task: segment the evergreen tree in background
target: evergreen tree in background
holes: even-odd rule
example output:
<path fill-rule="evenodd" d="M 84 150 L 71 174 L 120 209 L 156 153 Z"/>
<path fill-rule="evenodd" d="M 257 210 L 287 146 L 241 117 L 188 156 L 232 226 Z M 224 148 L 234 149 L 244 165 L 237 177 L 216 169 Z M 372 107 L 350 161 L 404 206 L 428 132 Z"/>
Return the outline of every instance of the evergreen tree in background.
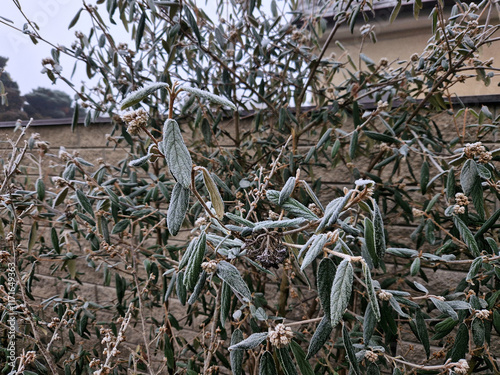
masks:
<path fill-rule="evenodd" d="M 38 119 L 47 118 L 59 118 L 70 117 L 72 112 L 71 106 L 72 100 L 68 94 L 59 90 L 54 90 L 40 87 L 33 90 L 29 93 L 25 95 L 26 103 L 24 107 L 24 110 L 30 118 Z"/>
<path fill-rule="evenodd" d="M 24 120 L 28 119 L 28 115 L 22 110 L 24 99 L 21 95 L 18 85 L 15 81 L 13 81 L 9 74 L 4 70 L 8 60 L 8 58 L 0 56 L 0 80 L 3 85 L 0 89 L 2 94 L 2 99 L 0 103 L 0 121 L 14 121 L 18 119 L 22 119 Z"/>

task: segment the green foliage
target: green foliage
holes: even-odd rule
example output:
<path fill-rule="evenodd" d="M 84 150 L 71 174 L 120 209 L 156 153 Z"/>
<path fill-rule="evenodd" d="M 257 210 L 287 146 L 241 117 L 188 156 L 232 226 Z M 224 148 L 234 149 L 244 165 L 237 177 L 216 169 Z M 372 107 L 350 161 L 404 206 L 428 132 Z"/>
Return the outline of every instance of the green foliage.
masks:
<path fill-rule="evenodd" d="M 78 93 L 83 107 L 89 107 L 88 120 L 107 113 L 115 127 L 108 139 L 127 151 L 120 163 L 94 165 L 61 149 L 59 158 L 48 154 L 44 140 L 30 138 L 24 147 L 25 128 L 5 165 L 1 192 L 2 267 L 11 260 L 19 281 L 15 303 L 29 307 L 17 316 L 23 348 L 35 352 L 37 358 L 18 371 L 45 373 L 160 373 L 309 374 L 366 373 L 426 371 L 463 373 L 469 365 L 471 371 L 498 372 L 498 354 L 492 350 L 495 331 L 500 331 L 500 271 L 498 219 L 499 175 L 496 165 L 500 151 L 487 148 L 499 122 L 488 108 L 455 108 L 445 99 L 450 88 L 460 81 L 459 71 L 470 70 L 486 83 L 490 80 L 486 62 L 470 67 L 475 51 L 489 41 L 491 26 L 469 22 L 494 4 L 475 6 L 457 3 L 449 20 L 439 4 L 429 14 L 435 28 L 428 47 L 406 62 L 376 62 L 361 54 L 359 67 L 345 46 L 342 58 L 326 57 L 322 50 L 327 23 L 322 6 L 313 15 L 299 9 L 295 1 L 271 2 L 271 14 L 262 13 L 261 2 L 217 2 L 217 14 L 228 19 L 217 23 L 190 2 L 149 1 L 141 2 L 111 1 L 81 10 L 69 25 L 76 26 L 82 13 L 87 13 L 96 26 L 89 35 L 77 32 L 78 41 L 63 51 L 87 65 L 87 74 L 98 81 L 100 89 Z M 332 2 L 334 21 L 353 31 L 370 5 L 358 2 Z M 39 302 L 33 292 L 46 268 L 65 285 L 64 292 Z M 413 363 L 401 356 L 400 340 L 416 340 L 437 364 Z M 476 123 L 446 135 L 433 121 L 439 114 L 454 122 L 464 113 L 472 114 Z M 60 177 L 37 176 L 34 180 L 18 173 L 34 162 L 41 171 L 51 157 L 59 162 Z M 135 50 L 116 43 L 105 24 L 121 23 L 134 40 Z M 83 293 L 86 279 L 98 275 L 107 296 L 99 303 Z M 458 284 L 434 286 L 431 277 L 441 278 L 444 269 L 463 271 Z M 376 40 L 374 27 L 362 25 L 362 43 Z M 46 68 L 50 80 L 69 80 L 56 68 Z M 398 2 L 390 17 L 393 22 L 404 4 Z M 414 232 L 397 236 L 400 223 Z M 133 351 L 126 346 L 132 330 L 134 334 Z M 413 11 L 416 17 L 423 5 L 417 1 Z M 52 51 L 56 61 L 64 49 Z M 0 281 L 10 291 L 5 276 Z"/>

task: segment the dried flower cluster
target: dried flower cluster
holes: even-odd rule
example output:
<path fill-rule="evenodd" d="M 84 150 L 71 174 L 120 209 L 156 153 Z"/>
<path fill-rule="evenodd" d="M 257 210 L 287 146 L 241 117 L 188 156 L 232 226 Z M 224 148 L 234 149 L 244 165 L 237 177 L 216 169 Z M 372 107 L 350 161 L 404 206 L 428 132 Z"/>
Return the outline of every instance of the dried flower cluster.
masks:
<path fill-rule="evenodd" d="M 202 269 L 209 274 L 214 274 L 217 268 L 217 261 L 213 260 L 211 260 L 207 262 L 203 262 L 201 265 Z"/>
<path fill-rule="evenodd" d="M 461 193 L 457 193 L 455 196 L 456 203 L 460 206 L 466 206 L 470 203 L 468 198 L 465 194 Z"/>
<path fill-rule="evenodd" d="M 482 144 L 482 142 L 477 142 L 473 143 L 468 143 L 464 148 L 464 153 L 467 158 L 472 159 L 476 157 L 478 157 L 478 162 L 484 164 L 490 162 L 492 158 L 492 156 L 491 152 L 486 151 L 485 147 Z"/>
<path fill-rule="evenodd" d="M 456 374 L 467 374 L 469 369 L 469 366 L 466 360 L 465 359 L 461 359 L 454 365 L 453 370 Z"/>
<path fill-rule="evenodd" d="M 140 108 L 140 109 L 134 111 L 130 111 L 126 113 L 121 116 L 122 120 L 128 124 L 127 132 L 132 135 L 136 135 L 140 133 L 141 129 L 147 125 L 148 118 L 148 114 L 144 109 Z"/>
<path fill-rule="evenodd" d="M 282 348 L 287 346 L 291 341 L 293 337 L 293 333 L 290 327 L 285 326 L 285 325 L 281 323 L 276 326 L 274 330 L 270 330 L 268 337 L 271 344 L 272 345 L 278 348 Z"/>
<path fill-rule="evenodd" d="M 489 318 L 490 312 L 489 310 L 484 309 L 475 312 L 475 317 L 480 319 L 484 320 Z"/>
<path fill-rule="evenodd" d="M 365 353 L 364 357 L 367 361 L 375 363 L 378 359 L 378 355 L 374 352 L 370 350 L 367 350 Z"/>
<path fill-rule="evenodd" d="M 393 295 L 389 292 L 382 290 L 378 293 L 378 298 L 382 301 L 389 301 L 390 299 Z"/>

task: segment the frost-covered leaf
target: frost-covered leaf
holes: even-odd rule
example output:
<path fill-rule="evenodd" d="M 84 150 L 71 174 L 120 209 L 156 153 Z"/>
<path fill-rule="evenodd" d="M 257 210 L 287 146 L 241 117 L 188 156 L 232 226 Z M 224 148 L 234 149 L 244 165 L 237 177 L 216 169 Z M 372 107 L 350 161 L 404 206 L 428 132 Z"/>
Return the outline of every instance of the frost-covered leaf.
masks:
<path fill-rule="evenodd" d="M 229 285 L 233 291 L 239 295 L 243 298 L 245 302 L 249 302 L 252 298 L 251 293 L 246 283 L 245 283 L 238 270 L 235 266 L 225 261 L 218 262 L 217 271 L 217 276 Z"/>
<path fill-rule="evenodd" d="M 314 240 L 310 245 L 309 249 L 306 254 L 304 258 L 303 262 L 301 266 L 301 270 L 304 271 L 304 270 L 318 255 L 322 253 L 325 245 L 328 241 L 328 236 L 325 234 L 322 234 L 315 236 Z"/>
<path fill-rule="evenodd" d="M 236 344 L 232 345 L 227 349 L 230 351 L 240 349 L 247 350 L 256 348 L 259 345 L 265 340 L 266 340 L 268 336 L 268 332 L 265 332 L 261 333 L 254 333 L 244 340 L 241 341 Z"/>
<path fill-rule="evenodd" d="M 313 336 L 310 342 L 307 355 L 307 359 L 308 359 L 315 355 L 323 346 L 329 339 L 333 328 L 330 322 L 330 317 L 325 315 L 322 319 L 314 332 Z"/>
<path fill-rule="evenodd" d="M 158 82 L 159 83 L 154 83 L 144 87 L 144 88 L 135 91 L 131 93 L 123 100 L 119 106 L 121 110 L 123 110 L 136 104 L 137 104 L 150 95 L 159 89 L 163 88 L 164 89 L 169 87 L 168 83 Z"/>
<path fill-rule="evenodd" d="M 340 322 L 347 307 L 351 296 L 353 281 L 354 270 L 349 260 L 345 259 L 338 265 L 331 292 L 330 303 L 330 315 L 332 328 L 334 327 Z"/>
<path fill-rule="evenodd" d="M 216 214 L 219 219 L 222 219 L 224 215 L 224 203 L 222 199 L 221 195 L 215 183 L 210 174 L 206 168 L 202 168 L 203 179 L 206 187 L 209 193 L 213 208 L 215 209 Z"/>
<path fill-rule="evenodd" d="M 227 106 L 233 109 L 236 109 L 236 106 L 232 102 L 225 98 L 211 93 L 210 92 L 191 87 L 189 86 L 183 85 L 179 87 L 184 91 L 188 92 L 197 96 L 208 100 L 215 103 Z"/>
<path fill-rule="evenodd" d="M 295 187 L 296 179 L 295 177 L 290 177 L 285 184 L 280 192 L 278 200 L 278 203 L 280 206 L 284 204 L 287 199 L 291 196 Z"/>
<path fill-rule="evenodd" d="M 243 373 L 242 367 L 244 355 L 244 351 L 241 349 L 234 350 L 230 351 L 230 358 L 231 370 L 233 375 L 242 375 Z M 231 337 L 231 346 L 237 345 L 239 343 L 243 340 L 243 334 L 240 329 L 235 329 Z"/>
<path fill-rule="evenodd" d="M 377 321 L 379 321 L 381 316 L 380 315 L 380 311 L 378 303 L 378 299 L 374 288 L 370 270 L 366 264 L 367 263 L 363 263 L 362 267 L 365 280 L 366 288 L 370 305 Z"/>
<path fill-rule="evenodd" d="M 190 189 L 184 188 L 180 183 L 176 183 L 172 191 L 171 199 L 170 204 L 168 208 L 167 215 L 167 226 L 170 233 L 175 236 L 178 232 L 184 220 L 189 204 Z"/>
<path fill-rule="evenodd" d="M 179 183 L 185 188 L 189 188 L 191 184 L 191 180 L 192 160 L 189 152 L 185 144 L 179 127 L 176 121 L 168 118 L 165 123 L 163 129 L 163 142 L 162 140 L 166 160 L 170 171 L 178 183 Z"/>

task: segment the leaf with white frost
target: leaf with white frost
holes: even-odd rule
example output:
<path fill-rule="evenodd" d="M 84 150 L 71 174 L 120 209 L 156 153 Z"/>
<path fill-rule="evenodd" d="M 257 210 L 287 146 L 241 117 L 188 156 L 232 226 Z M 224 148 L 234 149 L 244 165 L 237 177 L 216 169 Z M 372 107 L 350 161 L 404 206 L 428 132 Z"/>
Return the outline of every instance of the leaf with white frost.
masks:
<path fill-rule="evenodd" d="M 169 87 L 169 84 L 160 82 L 154 83 L 143 88 L 135 91 L 131 93 L 122 101 L 120 105 L 120 109 L 123 110 L 136 104 L 140 102 L 147 97 L 162 87 L 164 89 Z"/>
<path fill-rule="evenodd" d="M 345 258 L 339 265 L 335 276 L 331 292 L 330 303 L 331 304 L 330 309 L 331 324 L 333 328 L 339 323 L 348 305 L 351 296 L 353 281 L 354 270 L 349 260 Z"/>
<path fill-rule="evenodd" d="M 233 109 L 236 109 L 236 106 L 230 101 L 225 98 L 211 93 L 207 91 L 202 90 L 188 86 L 182 85 L 184 86 L 180 86 L 180 89 L 200 97 L 211 101 L 212 102 L 223 105 L 227 106 Z"/>
<path fill-rule="evenodd" d="M 165 153 L 165 157 L 170 171 L 177 181 L 185 188 L 189 188 L 191 183 L 192 160 L 189 152 L 185 144 L 179 127 L 176 121 L 171 119 L 167 119 L 164 125 L 163 132 L 163 148 Z"/>

